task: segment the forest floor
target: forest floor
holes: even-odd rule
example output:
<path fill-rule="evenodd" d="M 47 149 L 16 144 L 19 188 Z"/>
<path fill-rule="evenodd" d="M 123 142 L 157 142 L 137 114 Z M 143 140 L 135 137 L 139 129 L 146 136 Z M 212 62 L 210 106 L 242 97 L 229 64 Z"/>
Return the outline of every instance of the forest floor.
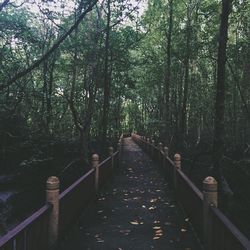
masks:
<path fill-rule="evenodd" d="M 195 236 L 189 223 L 178 207 L 174 200 L 173 194 L 165 180 L 160 174 L 155 165 L 150 159 L 130 138 L 126 138 L 124 145 L 122 164 L 112 183 L 107 186 L 100 194 L 97 200 L 84 213 L 77 224 L 70 231 L 66 238 L 60 242 L 59 250 L 76 249 L 96 250 L 95 249 L 111 250 L 115 249 L 122 250 L 176 249 L 202 249 Z"/>

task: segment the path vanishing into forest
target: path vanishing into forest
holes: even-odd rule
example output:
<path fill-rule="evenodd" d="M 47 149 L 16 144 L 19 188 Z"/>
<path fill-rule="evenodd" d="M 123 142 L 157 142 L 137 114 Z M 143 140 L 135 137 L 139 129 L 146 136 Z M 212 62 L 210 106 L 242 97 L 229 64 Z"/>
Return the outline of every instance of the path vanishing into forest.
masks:
<path fill-rule="evenodd" d="M 84 212 L 77 225 L 74 226 L 70 232 L 60 244 L 58 249 L 63 250 L 79 249 L 94 250 L 142 250 L 157 249 L 161 250 L 172 249 L 183 249 L 188 250 L 201 249 L 200 245 L 195 236 L 189 224 L 189 220 L 183 214 L 175 202 L 173 194 L 166 181 L 161 175 L 156 166 L 148 156 L 133 142 L 131 138 L 125 138 L 124 143 L 122 162 L 117 175 L 115 175 L 113 181 L 100 194 L 95 202 Z"/>

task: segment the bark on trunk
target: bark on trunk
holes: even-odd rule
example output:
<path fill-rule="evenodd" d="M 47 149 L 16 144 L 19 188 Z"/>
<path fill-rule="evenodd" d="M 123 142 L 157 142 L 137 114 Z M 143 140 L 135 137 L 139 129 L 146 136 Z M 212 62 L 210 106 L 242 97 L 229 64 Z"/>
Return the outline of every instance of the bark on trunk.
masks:
<path fill-rule="evenodd" d="M 218 53 L 217 64 L 218 69 L 217 72 L 216 95 L 215 104 L 214 134 L 213 149 L 213 171 L 215 176 L 219 182 L 222 178 L 221 167 L 221 161 L 223 156 L 224 150 L 224 135 L 225 131 L 224 124 L 225 102 L 225 74 L 226 54 L 228 35 L 228 21 L 231 9 L 232 0 L 222 0 L 222 8 L 220 28 Z"/>
<path fill-rule="evenodd" d="M 169 136 L 170 122 L 169 123 L 170 117 L 170 113 L 169 115 L 170 110 L 170 106 L 169 101 L 170 94 L 171 74 L 171 45 L 172 39 L 173 19 L 173 0 L 169 0 L 169 22 L 167 38 L 167 64 L 165 78 L 165 132 L 166 140 Z"/>
<path fill-rule="evenodd" d="M 110 97 L 110 86 L 109 67 L 109 61 L 110 33 L 110 21 L 111 17 L 110 0 L 107 0 L 107 22 L 106 29 L 105 48 L 105 53 L 104 72 L 104 100 L 103 107 L 102 126 L 102 140 L 104 144 L 106 141 L 107 134 L 108 118 L 109 101 Z"/>

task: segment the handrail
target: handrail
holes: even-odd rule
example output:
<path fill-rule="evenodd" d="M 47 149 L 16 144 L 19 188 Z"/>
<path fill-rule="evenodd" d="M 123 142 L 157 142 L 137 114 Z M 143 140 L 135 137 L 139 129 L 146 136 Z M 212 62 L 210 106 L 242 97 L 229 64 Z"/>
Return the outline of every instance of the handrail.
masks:
<path fill-rule="evenodd" d="M 204 212 L 204 195 L 188 177 L 181 169 L 177 169 L 174 162 L 158 148 L 154 145 L 143 139 L 138 134 L 132 134 L 133 140 L 138 144 L 145 150 L 154 158 L 158 161 L 163 168 L 168 169 L 167 173 L 174 179 L 170 180 L 175 184 L 174 186 L 176 198 L 190 218 L 197 233 L 200 238 L 204 240 L 204 232 L 203 230 L 206 226 L 204 216 L 208 216 Z M 214 227 L 212 230 L 210 228 L 209 236 L 211 240 L 211 246 L 207 249 L 220 250 L 231 250 L 250 249 L 250 242 L 248 238 L 244 235 L 240 231 L 218 208 L 210 206 L 210 213 L 208 214 L 211 225 L 215 225 L 222 231 L 221 235 L 216 235 Z"/>
<path fill-rule="evenodd" d="M 27 218 L 22 222 L 15 227 L 2 237 L 0 239 L 0 247 L 4 246 L 6 243 L 13 239 L 19 234 L 25 230 L 32 224 L 42 216 L 45 214 L 50 212 L 52 208 L 52 205 L 50 204 L 45 204 L 44 206 L 40 208 L 30 216 Z"/>
<path fill-rule="evenodd" d="M 0 250 L 8 249 L 12 250 L 16 250 L 16 245 L 21 244 L 23 250 L 44 250 L 48 248 L 49 237 L 48 233 L 50 214 L 54 208 L 51 203 L 47 203 L 15 227 L 2 237 L 0 239 Z M 59 225 L 59 231 L 61 232 L 68 228 L 64 226 L 66 225 L 74 219 L 76 215 L 75 211 L 81 212 L 83 208 L 90 199 L 96 197 L 95 182 L 96 169 L 92 168 L 86 173 L 72 184 L 58 196 L 60 206 Z M 99 174 L 102 182 L 102 185 L 110 175 L 113 168 L 113 158 L 118 159 L 120 156 L 119 151 L 118 150 L 97 165 L 100 170 Z M 80 202 L 73 204 L 70 202 L 77 197 L 79 202 L 79 195 L 81 197 Z M 72 209 L 74 206 L 74 213 L 69 213 Z M 32 237 L 34 231 L 36 237 Z M 106 168 L 106 166 L 110 166 L 110 168 Z M 34 228 L 32 224 L 36 224 Z M 102 170 L 105 165 L 104 171 Z M 47 216 L 44 219 L 43 216 Z M 41 233 L 44 235 L 39 235 Z M 121 138 L 123 138 L 122 134 Z M 36 233 L 36 231 L 40 232 Z M 33 246 L 37 245 L 37 247 Z"/>
<path fill-rule="evenodd" d="M 230 230 L 230 231 L 237 241 L 240 242 L 241 246 L 248 250 L 249 249 L 250 249 L 249 241 L 235 225 L 217 208 L 212 206 L 211 205 L 210 209 L 213 214 L 214 212 L 214 214 L 227 229 Z"/>
<path fill-rule="evenodd" d="M 201 199 L 203 199 L 203 195 L 202 193 L 197 187 L 187 176 L 184 172 L 181 171 L 183 170 L 177 170 L 177 171 L 180 175 L 188 184 L 195 194 Z"/>
<path fill-rule="evenodd" d="M 66 189 L 59 195 L 59 199 L 62 199 L 63 198 L 73 190 L 79 183 L 83 181 L 96 170 L 92 169 L 90 170 L 85 174 L 77 180 Z"/>
<path fill-rule="evenodd" d="M 106 164 L 107 162 L 111 160 L 111 158 L 116 156 L 119 152 L 120 151 L 117 151 L 115 152 L 110 156 L 104 160 L 99 164 L 99 167 L 101 167 L 101 166 Z"/>

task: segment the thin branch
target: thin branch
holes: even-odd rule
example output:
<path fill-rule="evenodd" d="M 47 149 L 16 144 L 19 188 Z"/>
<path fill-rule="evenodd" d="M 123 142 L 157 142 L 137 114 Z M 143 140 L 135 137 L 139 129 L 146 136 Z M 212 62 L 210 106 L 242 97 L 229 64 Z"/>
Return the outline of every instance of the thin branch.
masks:
<path fill-rule="evenodd" d="M 9 4 L 10 0 L 5 0 L 1 3 L 0 4 L 0 11 L 2 11 L 4 7 L 5 7 Z"/>
<path fill-rule="evenodd" d="M 77 20 L 65 34 L 61 36 L 55 44 L 49 49 L 47 51 L 40 59 L 36 61 L 29 67 L 18 73 L 4 84 L 0 85 L 0 92 L 14 83 L 19 79 L 23 77 L 39 66 L 44 61 L 56 50 L 58 49 L 61 44 L 79 25 L 86 15 L 88 13 L 91 11 L 98 1 L 99 0 L 94 0 L 83 13 L 79 16 Z"/>

